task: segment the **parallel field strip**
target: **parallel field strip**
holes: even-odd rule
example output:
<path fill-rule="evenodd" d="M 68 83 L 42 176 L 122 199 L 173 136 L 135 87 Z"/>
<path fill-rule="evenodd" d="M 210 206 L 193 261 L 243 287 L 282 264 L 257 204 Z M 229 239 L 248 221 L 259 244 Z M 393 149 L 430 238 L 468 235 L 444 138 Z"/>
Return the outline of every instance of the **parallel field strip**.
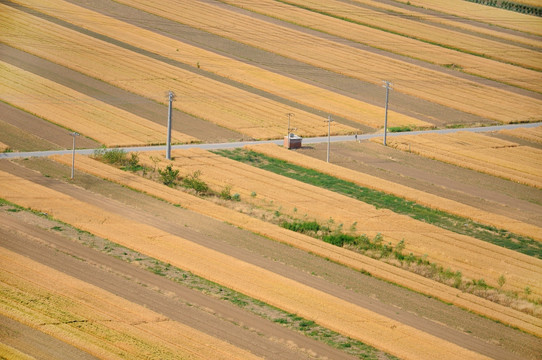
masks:
<path fill-rule="evenodd" d="M 220 191 L 227 186 L 231 186 L 231 193 L 239 193 L 242 200 L 258 206 L 270 208 L 274 211 L 297 218 L 315 219 L 322 224 L 326 224 L 332 218 L 335 225 L 343 224 L 345 230 L 355 225 L 355 233 L 364 234 L 372 238 L 381 233 L 385 242 L 395 245 L 404 239 L 405 251 L 421 257 L 425 255 L 429 261 L 462 273 L 466 279 L 483 279 L 492 286 L 498 287 L 497 280 L 502 274 L 506 274 L 508 289 L 521 292 L 528 286 L 534 294 L 542 295 L 542 260 L 538 259 L 464 235 L 457 234 L 385 209 L 377 209 L 373 206 L 346 196 L 288 178 L 199 149 L 174 150 L 172 165 L 185 176 L 201 170 L 200 178 L 213 189 Z M 160 154 L 152 153 L 140 154 L 141 163 L 149 167 L 155 164 L 149 157 L 157 158 Z M 155 163 L 160 168 L 164 168 L 169 161 Z"/>
<path fill-rule="evenodd" d="M 520 121 L 533 121 L 541 117 L 542 109 L 542 101 L 447 74 L 387 57 L 281 26 L 219 7 L 193 0 L 178 3 L 171 0 L 167 0 L 151 5 L 141 0 L 119 0 L 119 2 L 211 33 L 331 71 L 374 84 L 382 84 L 383 79 L 392 80 L 395 90 L 401 92 L 459 110 L 505 123 Z M 171 12 L 170 8 L 176 8 L 177 12 Z"/>
<path fill-rule="evenodd" d="M 542 228 L 535 225 L 529 224 L 504 216 L 485 211 L 480 209 L 396 183 L 357 171 L 346 168 L 304 155 L 300 153 L 287 150 L 274 144 L 244 146 L 247 149 L 300 166 L 311 169 L 372 189 L 397 196 L 416 203 L 452 214 L 468 218 L 481 223 L 510 231 L 510 232 L 530 237 L 542 242 Z"/>
<path fill-rule="evenodd" d="M 352 268 L 356 270 L 368 272 L 373 276 L 388 281 L 453 304 L 462 308 L 518 328 L 538 336 L 542 336 L 542 320 L 456 289 L 393 266 L 343 248 L 332 245 L 302 234 L 290 231 L 278 226 L 222 206 L 206 200 L 131 173 L 123 171 L 85 156 L 77 156 L 76 165 L 77 171 L 82 171 L 158 198 L 196 212 L 231 224 L 276 241 L 287 244 Z M 71 157 L 67 155 L 52 157 L 56 161 L 71 167 Z"/>
<path fill-rule="evenodd" d="M 379 349 L 406 359 L 434 359 L 436 355 L 441 359 L 455 359 L 459 357 L 473 359 L 488 359 L 486 357 L 451 343 L 328 294 L 256 266 L 223 254 L 148 225 L 142 224 L 109 212 L 56 191 L 2 171 L 0 171 L 0 197 L 21 206 L 48 213 L 54 218 L 96 235 L 175 266 L 289 312 L 296 314 L 342 334 L 364 342 Z M 34 195 L 40 193 L 39 198 Z"/>
<path fill-rule="evenodd" d="M 520 129 L 522 128 L 514 129 L 500 130 L 499 133 L 527 140 L 531 142 L 536 143 L 542 144 L 542 126 L 538 126 L 540 127 L 536 127 L 528 129 Z"/>
<path fill-rule="evenodd" d="M 0 291 L 3 295 L 0 301 L 0 313 L 57 338 L 97 357 L 108 359 L 147 359 L 151 358 L 170 359 L 260 359 L 251 353 L 178 322 L 169 319 L 145 307 L 126 300 L 100 288 L 41 264 L 24 256 L 0 247 Z M 36 273 L 41 274 L 36 279 Z"/>
<path fill-rule="evenodd" d="M 0 33 L 0 41 L 8 45 L 41 57 L 53 62 L 164 104 L 166 98 L 165 94 L 168 89 L 175 92 L 178 100 L 173 103 L 176 108 L 203 119 L 258 139 L 282 137 L 287 131 L 287 113 L 295 112 L 300 136 L 316 136 L 327 135 L 327 126 L 321 117 L 200 75 L 94 38 L 55 24 L 5 5 L 0 5 L 0 18 L 3 23 L 3 29 Z M 335 134 L 355 133 L 357 129 L 337 123 L 332 127 Z"/>
<path fill-rule="evenodd" d="M 542 36 L 541 18 L 537 17 L 497 8 L 478 4 L 462 0 L 410 0 L 411 5 L 437 11 L 458 17 L 477 21 L 530 34 Z M 354 0 L 354 1 L 371 5 L 380 6 L 380 2 L 373 0 Z M 409 1 L 399 1 L 406 4 Z"/>
<path fill-rule="evenodd" d="M 513 81 L 513 77 L 518 77 L 529 83 L 529 87 L 536 86 L 533 76 L 541 78 L 542 57 L 540 52 L 531 49 L 447 29 L 397 15 L 368 9 L 334 0 L 323 2 L 316 0 L 288 0 L 288 4 L 293 4 L 309 8 L 316 11 L 331 14 L 342 19 L 348 19 L 364 26 L 303 10 L 296 6 L 285 5 L 272 0 L 260 1 L 256 3 L 244 0 L 220 0 L 223 2 L 303 25 L 354 41 L 364 43 L 390 51 L 442 65 L 451 63 L 462 66 L 467 71 L 485 77 L 492 78 L 498 75 L 500 70 L 505 70 L 504 74 L 499 77 L 507 82 Z M 525 69 L 537 69 L 534 71 L 525 71 Z M 450 50 L 455 48 L 461 51 Z M 486 58 L 480 57 L 482 53 Z"/>
<path fill-rule="evenodd" d="M 198 67 L 202 69 L 236 81 L 294 101 L 298 103 L 372 127 L 378 128 L 383 126 L 384 110 L 382 106 L 376 106 L 312 85 L 237 60 L 211 52 L 130 24 L 72 4 L 61 0 L 54 0 L 48 1 L 47 6 L 43 6 L 42 2 L 37 0 L 15 0 L 15 2 L 100 34 L 108 36 L 140 48 L 191 66 Z M 426 127 L 432 124 L 389 110 L 390 126 L 405 126 Z"/>
<path fill-rule="evenodd" d="M 459 132 L 452 134 L 426 134 L 410 136 L 404 135 L 391 138 L 387 145 L 401 150 L 413 152 L 419 155 L 500 177 L 538 188 L 542 188 L 542 149 L 526 146 L 481 134 L 464 132 Z M 378 138 L 370 140 L 378 142 Z"/>
<path fill-rule="evenodd" d="M 445 13 L 450 10 L 449 7 L 442 7 L 442 2 L 436 7 L 431 9 L 434 2 L 423 7 L 418 6 L 414 6 L 408 9 L 400 6 L 371 0 L 353 0 L 361 5 L 367 5 L 373 8 L 411 18 L 438 25 L 440 25 L 460 31 L 465 31 L 477 35 L 485 35 L 495 39 L 500 39 L 509 41 L 513 43 L 531 46 L 535 48 L 542 48 L 542 39 L 537 39 L 536 37 L 528 35 L 505 30 L 495 26 L 488 26 L 488 23 L 495 19 L 488 17 L 484 17 L 480 9 L 475 13 L 471 13 L 475 22 L 471 21 L 464 21 L 465 19 L 460 16 Z M 424 8 L 430 9 L 433 13 L 428 14 L 424 12 Z M 534 20 L 530 17 L 527 17 L 522 20 Z M 452 2 L 447 2 L 446 5 L 450 4 Z"/>
<path fill-rule="evenodd" d="M 107 146 L 131 146 L 161 144 L 166 142 L 166 127 L 145 119 L 76 91 L 70 88 L 4 62 L 0 61 L 0 76 L 3 80 L 0 84 L 0 99 L 5 102 L 38 116 L 48 121 L 90 137 Z M 188 143 L 197 141 L 197 139 L 174 130 L 172 130 L 172 143 Z"/>

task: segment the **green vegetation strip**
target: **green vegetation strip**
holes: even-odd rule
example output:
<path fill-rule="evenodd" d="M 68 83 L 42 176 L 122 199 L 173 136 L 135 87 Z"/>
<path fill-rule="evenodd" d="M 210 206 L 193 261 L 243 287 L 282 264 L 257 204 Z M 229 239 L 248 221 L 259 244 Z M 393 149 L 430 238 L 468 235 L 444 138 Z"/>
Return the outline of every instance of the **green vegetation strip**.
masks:
<path fill-rule="evenodd" d="M 282 310 L 191 273 L 110 241 L 96 236 L 54 219 L 46 214 L 27 209 L 0 198 L 0 211 L 15 212 L 26 211 L 50 221 L 49 229 L 63 232 L 62 235 L 89 247 L 126 262 L 135 264 L 144 269 L 155 274 L 166 278 L 186 287 L 231 303 L 243 309 L 260 317 L 279 324 L 290 329 L 301 333 L 310 338 L 321 342 L 361 359 L 374 360 L 380 359 L 399 360 L 395 356 L 388 354 L 357 340 L 349 338 L 319 325 L 312 321 Z M 140 283 L 146 287 L 151 284 Z"/>
<path fill-rule="evenodd" d="M 372 205 L 378 208 L 385 208 L 400 214 L 407 215 L 413 218 L 454 232 L 472 237 L 537 258 L 542 259 L 542 243 L 531 238 L 519 235 L 497 228 L 479 223 L 469 219 L 424 206 L 418 204 L 393 195 L 371 189 L 310 169 L 299 166 L 252 151 L 241 149 L 233 150 L 218 150 L 214 153 L 284 176 L 348 196 Z"/>

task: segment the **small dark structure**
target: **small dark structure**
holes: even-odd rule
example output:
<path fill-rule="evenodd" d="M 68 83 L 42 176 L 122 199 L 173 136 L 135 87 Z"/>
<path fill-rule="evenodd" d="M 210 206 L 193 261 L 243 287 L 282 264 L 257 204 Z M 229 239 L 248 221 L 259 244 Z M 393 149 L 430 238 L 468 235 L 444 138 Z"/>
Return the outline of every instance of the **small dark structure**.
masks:
<path fill-rule="evenodd" d="M 292 133 L 290 133 L 289 136 L 285 136 L 284 139 L 284 147 L 288 149 L 294 149 L 301 148 L 302 146 L 302 137 L 299 136 Z"/>

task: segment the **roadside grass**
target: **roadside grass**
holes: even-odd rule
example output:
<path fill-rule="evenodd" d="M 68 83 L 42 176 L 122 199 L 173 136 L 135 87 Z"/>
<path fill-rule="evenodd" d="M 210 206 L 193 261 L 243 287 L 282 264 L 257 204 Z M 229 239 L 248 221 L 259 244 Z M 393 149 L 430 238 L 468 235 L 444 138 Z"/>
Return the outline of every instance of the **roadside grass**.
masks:
<path fill-rule="evenodd" d="M 214 153 L 284 176 L 345 195 L 372 205 L 378 208 L 384 208 L 439 227 L 460 234 L 469 236 L 537 258 L 542 259 L 542 243 L 528 237 L 515 234 L 508 231 L 491 226 L 485 225 L 469 219 L 424 206 L 393 195 L 367 188 L 338 178 L 296 165 L 255 152 L 243 149 L 217 150 Z"/>
<path fill-rule="evenodd" d="M 78 229 L 70 225 L 56 220 L 45 214 L 37 212 L 18 206 L 0 198 L 0 211 L 8 211 L 12 208 L 16 208 L 20 211 L 24 211 L 49 220 L 48 229 L 63 229 L 61 235 L 88 247 L 128 263 L 136 265 L 159 276 L 164 277 L 181 285 L 209 296 L 223 300 L 265 319 L 303 334 L 309 338 L 325 343 L 360 359 L 375 360 L 399 360 L 394 356 L 383 352 L 375 348 L 318 325 L 313 321 L 305 319 L 295 314 L 289 313 L 260 301 L 191 273 L 108 240 Z M 141 286 L 149 287 L 150 284 L 140 283 Z M 193 303 L 189 306 L 198 306 Z M 228 321 L 234 322 L 234 318 Z"/>

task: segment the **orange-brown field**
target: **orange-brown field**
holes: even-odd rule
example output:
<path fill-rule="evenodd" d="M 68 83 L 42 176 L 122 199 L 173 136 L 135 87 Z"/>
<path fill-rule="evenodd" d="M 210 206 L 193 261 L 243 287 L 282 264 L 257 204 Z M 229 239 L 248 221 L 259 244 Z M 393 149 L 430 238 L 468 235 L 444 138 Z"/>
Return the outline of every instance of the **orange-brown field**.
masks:
<path fill-rule="evenodd" d="M 541 18 L 461 0 L 356 1 L 124 0 L 7 0 L 0 3 L 0 293 L 0 358 L 15 359 L 435 359 L 538 359 L 542 351 L 542 257 L 538 245 L 542 239 L 541 126 L 481 134 L 468 133 L 389 136 L 386 148 L 381 139 L 331 144 L 331 164 L 326 162 L 326 143 L 311 143 L 293 152 L 276 145 L 249 145 L 241 153 L 255 152 L 312 170 L 314 178 L 324 174 L 426 207 L 428 212 L 464 217 L 473 227 L 486 229 L 483 236 L 459 231 L 428 218 L 422 221 L 393 207 L 386 208 L 285 176 L 196 147 L 193 143 L 227 142 L 260 139 L 281 140 L 290 131 L 306 137 L 382 133 L 386 92 L 382 81 L 390 81 L 388 129 L 395 131 L 542 121 Z M 172 150 L 173 160 L 165 160 L 164 151 L 104 149 L 166 143 L 167 91 L 174 91 L 172 142 L 194 147 Z M 76 138 L 76 148 L 103 148 L 92 156 L 75 155 L 75 178 L 71 178 L 72 153 L 36 158 L 19 152 L 70 149 Z M 388 255 L 353 244 L 334 245 L 327 236 L 356 236 L 391 249 Z M 287 223 L 320 223 L 320 231 L 296 232 L 287 228 Z M 508 235 L 518 245 L 497 242 Z M 539 0 L 517 2 L 540 7 Z"/>

